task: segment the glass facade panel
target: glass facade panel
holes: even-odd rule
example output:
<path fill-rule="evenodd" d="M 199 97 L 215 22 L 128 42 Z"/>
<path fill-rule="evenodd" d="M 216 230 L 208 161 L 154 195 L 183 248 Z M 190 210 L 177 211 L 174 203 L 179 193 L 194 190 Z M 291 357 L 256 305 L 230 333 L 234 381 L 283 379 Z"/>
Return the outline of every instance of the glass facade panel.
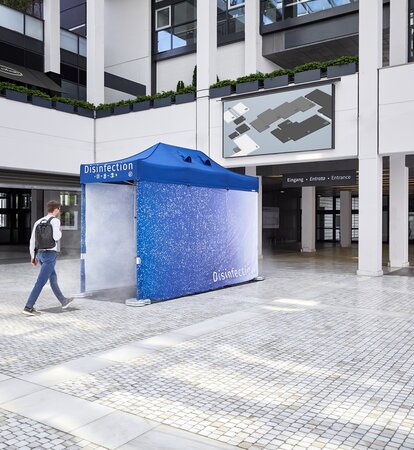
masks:
<path fill-rule="evenodd" d="M 7 228 L 8 226 L 7 214 L 0 214 L 0 228 Z"/>
<path fill-rule="evenodd" d="M 285 20 L 291 18 L 305 16 L 314 13 L 350 4 L 355 3 L 359 0 L 262 0 L 262 24 L 267 25 Z"/>
<path fill-rule="evenodd" d="M 87 55 L 87 43 L 86 38 L 82 37 L 79 37 L 79 55 L 86 57 Z"/>
<path fill-rule="evenodd" d="M 228 30 L 228 34 L 231 34 L 239 32 L 243 32 L 245 28 L 245 21 L 244 6 L 243 8 L 239 8 L 235 9 L 229 11 Z"/>
<path fill-rule="evenodd" d="M 187 24 L 179 26 L 174 28 L 173 35 L 173 48 L 177 48 L 186 46 L 190 44 L 196 44 L 196 22 L 192 22 Z"/>
<path fill-rule="evenodd" d="M 24 14 L 20 12 L 10 8 L 0 5 L 0 26 L 19 33 L 24 34 Z"/>
<path fill-rule="evenodd" d="M 180 25 L 185 23 L 192 22 L 196 21 L 197 17 L 196 16 L 196 8 L 192 1 L 186 1 L 177 4 L 173 6 L 174 11 L 173 12 L 174 21 L 174 25 Z"/>
<path fill-rule="evenodd" d="M 73 53 L 78 53 L 78 36 L 75 34 L 65 30 L 61 29 L 60 33 L 61 41 L 60 45 L 62 49 L 64 49 Z"/>
<path fill-rule="evenodd" d="M 167 51 L 172 49 L 171 34 L 172 33 L 168 30 L 163 30 L 156 33 L 157 44 L 156 49 L 157 47 L 157 53 Z"/>
<path fill-rule="evenodd" d="M 43 21 L 33 17 L 25 15 L 25 33 L 26 35 L 38 40 L 43 41 Z"/>

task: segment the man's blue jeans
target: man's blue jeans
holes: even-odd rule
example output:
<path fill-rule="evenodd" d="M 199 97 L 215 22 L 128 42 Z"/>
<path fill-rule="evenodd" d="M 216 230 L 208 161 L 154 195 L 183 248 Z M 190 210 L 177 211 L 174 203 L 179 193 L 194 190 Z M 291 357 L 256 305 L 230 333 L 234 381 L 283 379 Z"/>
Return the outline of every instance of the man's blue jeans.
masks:
<path fill-rule="evenodd" d="M 40 272 L 34 287 L 28 299 L 26 306 L 28 308 L 32 308 L 37 300 L 44 286 L 47 282 L 49 280 L 53 292 L 59 301 L 62 303 L 65 298 L 60 289 L 58 285 L 57 279 L 57 275 L 55 271 L 55 266 L 57 258 L 57 251 L 44 251 L 38 253 L 37 258 L 39 261 L 41 266 L 40 268 Z"/>

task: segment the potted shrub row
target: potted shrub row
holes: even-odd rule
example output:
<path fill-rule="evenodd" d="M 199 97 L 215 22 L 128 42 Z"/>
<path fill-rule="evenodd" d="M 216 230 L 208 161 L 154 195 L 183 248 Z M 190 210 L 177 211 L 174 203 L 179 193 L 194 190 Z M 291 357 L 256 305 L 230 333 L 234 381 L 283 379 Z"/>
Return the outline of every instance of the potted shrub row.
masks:
<path fill-rule="evenodd" d="M 358 57 L 347 56 L 324 62 L 312 62 L 298 66 L 292 69 L 279 69 L 270 73 L 257 73 L 242 77 L 235 80 L 224 80 L 216 83 L 210 86 L 210 98 L 222 97 L 236 93 L 245 93 L 255 91 L 263 87 L 266 89 L 286 86 L 290 83 L 304 83 L 318 80 L 325 75 L 330 78 L 353 74 L 357 71 L 357 65 Z"/>

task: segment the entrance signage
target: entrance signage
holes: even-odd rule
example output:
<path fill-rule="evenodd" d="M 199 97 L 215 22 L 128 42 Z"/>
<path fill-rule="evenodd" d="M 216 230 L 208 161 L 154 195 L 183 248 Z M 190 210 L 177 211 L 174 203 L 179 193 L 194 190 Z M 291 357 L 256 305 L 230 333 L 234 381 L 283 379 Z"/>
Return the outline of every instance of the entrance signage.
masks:
<path fill-rule="evenodd" d="M 355 169 L 350 171 L 338 171 L 326 172 L 304 173 L 300 173 L 283 175 L 282 184 L 283 187 L 293 187 L 316 186 L 347 186 L 356 184 L 356 173 Z"/>

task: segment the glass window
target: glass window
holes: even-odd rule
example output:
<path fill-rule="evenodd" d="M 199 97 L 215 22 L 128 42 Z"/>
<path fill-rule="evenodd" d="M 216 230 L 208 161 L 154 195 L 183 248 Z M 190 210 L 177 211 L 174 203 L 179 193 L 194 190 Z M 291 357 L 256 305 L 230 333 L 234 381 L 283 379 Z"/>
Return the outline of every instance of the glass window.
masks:
<path fill-rule="evenodd" d="M 326 197 L 318 196 L 318 200 L 317 205 L 318 210 L 332 210 L 333 208 L 333 198 L 331 197 Z"/>
<path fill-rule="evenodd" d="M 0 228 L 7 228 L 8 226 L 7 214 L 0 214 Z"/>
<path fill-rule="evenodd" d="M 295 17 L 299 17 L 314 13 L 321 11 L 327 10 L 349 4 L 355 3 L 359 0 L 262 0 L 262 23 L 266 25 Z"/>
<path fill-rule="evenodd" d="M 173 15 L 174 19 L 173 22 L 174 25 L 178 25 L 194 21 L 197 19 L 196 14 L 196 8 L 192 1 L 184 1 L 186 2 L 181 2 L 173 6 L 174 10 Z"/>
<path fill-rule="evenodd" d="M 174 28 L 173 37 L 173 48 L 183 47 L 187 45 L 196 43 L 196 22 L 191 22 L 191 23 L 179 26 Z"/>
<path fill-rule="evenodd" d="M 7 194 L 3 192 L 4 193 L 0 192 L 0 209 L 3 209 L 8 207 L 8 201 Z"/>
<path fill-rule="evenodd" d="M 228 33 L 230 34 L 244 31 L 245 25 L 245 19 L 244 8 L 238 8 L 229 11 L 229 16 Z"/>
<path fill-rule="evenodd" d="M 163 8 L 156 11 L 156 30 L 160 30 L 164 28 L 167 28 L 171 26 L 171 6 L 170 6 Z"/>
<path fill-rule="evenodd" d="M 15 31 L 19 33 L 24 34 L 24 14 L 20 12 L 10 8 L 0 5 L 0 26 Z"/>
<path fill-rule="evenodd" d="M 245 4 L 245 0 L 228 0 L 228 9 L 237 8 L 240 6 L 244 6 Z"/>
<path fill-rule="evenodd" d="M 75 34 L 65 30 L 61 29 L 60 31 L 60 35 L 61 39 L 60 46 L 61 48 L 76 54 L 78 53 L 78 36 Z"/>
<path fill-rule="evenodd" d="M 86 57 L 87 55 L 87 43 L 86 38 L 82 37 L 79 37 L 79 55 Z"/>
<path fill-rule="evenodd" d="M 171 50 L 172 46 L 171 37 L 171 32 L 168 30 L 163 30 L 156 33 L 157 45 L 156 43 L 157 53 L 158 53 L 166 51 Z"/>

